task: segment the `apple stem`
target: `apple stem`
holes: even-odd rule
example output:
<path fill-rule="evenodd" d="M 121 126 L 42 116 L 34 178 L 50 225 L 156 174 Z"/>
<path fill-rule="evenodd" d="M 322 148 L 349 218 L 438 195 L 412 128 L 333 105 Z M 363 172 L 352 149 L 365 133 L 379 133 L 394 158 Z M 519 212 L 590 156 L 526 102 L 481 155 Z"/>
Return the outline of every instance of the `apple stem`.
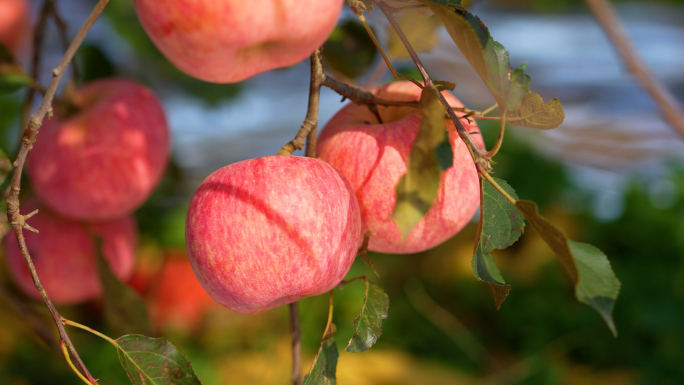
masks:
<path fill-rule="evenodd" d="M 319 47 L 311 56 L 311 78 L 309 94 L 309 98 L 307 112 L 305 119 L 294 139 L 287 143 L 277 153 L 277 155 L 290 155 L 296 150 L 300 150 L 304 148 L 305 141 L 310 135 L 315 137 L 317 132 L 319 105 L 320 91 L 325 75 L 323 71 L 321 51 Z M 315 156 L 315 144 L 312 148 Z"/>
<path fill-rule="evenodd" d="M 498 136 L 495 144 L 491 150 L 485 155 L 488 159 L 490 159 L 497 154 L 503 142 L 504 135 L 506 123 L 506 111 L 504 111 L 500 119 L 500 123 Z"/>
<path fill-rule="evenodd" d="M 109 0 L 99 0 L 93 10 L 79 30 L 67 49 L 59 63 L 52 71 L 53 77 L 46 91 L 45 96 L 39 108 L 28 121 L 27 126 L 22 135 L 21 147 L 13 164 L 15 169 L 7 202 L 7 218 L 17 238 L 20 251 L 29 269 L 35 286 L 39 291 L 51 314 L 59 332 L 60 338 L 68 348 L 82 374 L 90 383 L 97 383 L 85 366 L 64 328 L 61 317 L 44 288 L 37 273 L 31 257 L 26 246 L 25 240 L 22 232 L 26 217 L 21 215 L 19 197 L 22 173 L 28 153 L 35 142 L 39 130 L 46 115 L 52 111 L 52 103 L 58 87 L 66 69 L 72 60 L 78 48 L 82 43 L 91 27 L 103 11 Z"/>
<path fill-rule="evenodd" d="M 472 139 L 447 101 L 444 97 L 441 92 L 437 92 L 441 103 L 445 108 L 448 115 L 454 123 L 457 132 L 459 136 L 467 146 L 475 164 L 478 168 L 482 168 L 488 171 L 491 170 L 491 164 L 486 155 L 486 151 L 481 149 Z M 435 85 L 421 61 L 395 18 L 391 7 L 386 4 L 383 0 L 373 0 L 384 14 L 404 45 L 424 80 L 426 87 L 435 87 Z"/>
<path fill-rule="evenodd" d="M 292 371 L 292 383 L 295 385 L 301 385 L 301 365 L 302 360 L 301 341 L 301 334 L 299 316 L 297 301 L 289 304 L 290 326 L 292 341 L 293 364 Z"/>

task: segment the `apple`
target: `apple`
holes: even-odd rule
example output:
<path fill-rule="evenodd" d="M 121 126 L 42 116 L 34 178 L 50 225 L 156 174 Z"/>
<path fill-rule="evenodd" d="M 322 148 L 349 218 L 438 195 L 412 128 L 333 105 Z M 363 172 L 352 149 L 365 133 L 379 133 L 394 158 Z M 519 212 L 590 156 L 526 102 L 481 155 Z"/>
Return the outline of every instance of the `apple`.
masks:
<path fill-rule="evenodd" d="M 224 307 L 240 313 L 255 313 L 329 291 L 341 282 L 348 271 L 363 240 L 359 207 L 349 184 L 340 173 L 328 164 L 317 159 L 292 156 L 268 156 L 235 163 L 224 167 L 209 175 L 196 190 L 191 200 L 186 219 L 186 242 L 189 258 L 198 279 L 210 295 Z"/>
<path fill-rule="evenodd" d="M 157 328 L 171 328 L 179 330 L 194 331 L 198 330 L 203 317 L 208 310 L 218 305 L 204 289 L 196 277 L 186 251 L 169 251 L 166 256 L 166 260 L 153 281 L 150 290 L 146 295 L 150 317 L 153 325 Z"/>
<path fill-rule="evenodd" d="M 469 222 L 479 205 L 479 184 L 477 172 L 467 147 L 458 136 L 452 121 L 445 119 L 444 125 L 449 134 L 454 156 L 453 166 L 442 173 L 441 184 L 436 200 L 428 213 L 403 240 L 400 230 L 391 217 L 396 201 L 395 186 L 407 170 L 407 161 L 421 121 L 421 110 L 408 107 L 378 107 L 382 122 L 365 106 L 350 103 L 341 109 L 327 124 L 320 133 L 317 147 L 318 157 L 334 166 L 347 178 L 355 192 L 360 205 L 364 232 L 371 231 L 369 250 L 386 253 L 414 253 L 429 249 L 447 240 L 458 232 Z M 379 98 L 396 101 L 418 101 L 422 90 L 409 81 L 399 81 L 371 91 Z M 476 124 L 463 119 L 462 123 L 468 132 L 474 132 L 473 138 L 479 145 L 484 146 Z M 464 107 L 457 99 L 447 92 L 442 92 L 452 107 Z"/>
<path fill-rule="evenodd" d="M 54 303 L 65 305 L 81 303 L 99 297 L 102 292 L 96 260 L 96 246 L 93 236 L 101 237 L 104 256 L 114 274 L 121 280 L 125 280 L 133 273 L 135 251 L 137 240 L 137 229 L 134 219 L 130 216 L 110 221 L 90 224 L 70 220 L 59 216 L 37 203 L 35 199 L 30 199 L 20 205 L 22 213 L 27 213 L 39 208 L 39 212 L 28 221 L 35 228 L 39 230 L 39 234 L 23 230 L 26 244 L 44 288 Z M 10 232 L 5 239 L 6 253 L 10 272 L 18 286 L 29 296 L 40 299 L 41 295 L 35 287 L 26 263 L 18 248 L 18 244 L 14 232 Z"/>
<path fill-rule="evenodd" d="M 169 157 L 169 134 L 163 110 L 155 95 L 148 89 L 132 81 L 121 79 L 109 79 L 96 81 L 86 85 L 76 92 L 73 102 L 78 110 L 70 116 L 60 117 L 59 112 L 51 119 L 45 121 L 28 160 L 29 176 L 35 191 L 42 202 L 59 214 L 76 220 L 93 221 L 111 220 L 122 217 L 132 212 L 146 200 L 161 179 Z"/>
<path fill-rule="evenodd" d="M 27 38 L 30 30 L 29 5 L 27 0 L 0 0 L 0 43 L 6 46 L 10 52 L 16 53 Z"/>
<path fill-rule="evenodd" d="M 141 23 L 148 35 L 162 53 L 179 69 L 192 76 L 205 81 L 220 83 L 232 83 L 241 81 L 260 73 L 296 64 L 309 56 L 323 44 L 333 29 L 343 6 L 344 0 L 190 0 L 134 0 L 136 10 Z"/>

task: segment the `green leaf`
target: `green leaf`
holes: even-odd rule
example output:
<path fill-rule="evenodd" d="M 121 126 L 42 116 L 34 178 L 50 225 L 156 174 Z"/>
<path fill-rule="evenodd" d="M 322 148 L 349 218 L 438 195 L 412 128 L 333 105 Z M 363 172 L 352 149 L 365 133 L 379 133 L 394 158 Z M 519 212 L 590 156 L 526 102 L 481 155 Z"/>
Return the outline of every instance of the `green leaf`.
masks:
<path fill-rule="evenodd" d="M 101 241 L 96 238 L 96 242 L 98 249 L 98 269 L 103 289 L 104 314 L 105 320 L 115 333 L 120 334 L 138 333 L 141 334 L 152 335 L 153 331 L 147 313 L 146 305 L 143 299 L 132 289 L 123 283 L 114 275 L 102 254 Z"/>
<path fill-rule="evenodd" d="M 337 384 L 336 379 L 336 368 L 339 355 L 337 347 L 331 334 L 327 333 L 314 360 L 314 363 L 311 370 L 304 378 L 302 385 L 333 385 Z M 334 333 L 334 324 L 332 324 L 332 333 Z"/>
<path fill-rule="evenodd" d="M 345 350 L 354 353 L 358 353 L 367 350 L 374 345 L 382 333 L 382 320 L 387 318 L 389 305 L 389 297 L 381 288 L 366 279 L 366 291 L 362 308 L 360 315 L 354 321 L 354 333 Z"/>
<path fill-rule="evenodd" d="M 560 103 L 555 99 L 545 105 L 537 94 L 530 94 L 529 87 L 530 77 L 524 73 L 527 64 L 523 64 L 515 70 L 511 70 L 510 66 L 509 55 L 503 46 L 492 38 L 487 28 L 481 20 L 461 7 L 448 8 L 444 6 L 427 0 L 422 0 L 439 17 L 453 40 L 494 96 L 501 111 L 506 111 L 508 120 L 515 117 L 519 118 L 517 125 L 523 125 L 536 128 L 553 128 L 557 126 L 563 121 L 564 113 Z"/>
<path fill-rule="evenodd" d="M 560 230 L 540 216 L 535 203 L 521 200 L 516 202 L 516 206 L 539 233 L 544 240 L 554 252 L 575 285 L 575 295 L 579 301 L 597 310 L 615 336 L 617 336 L 617 331 L 612 316 L 612 311 L 620 290 L 620 283 L 615 275 L 605 254 L 598 249 L 591 245 L 568 240 Z"/>
<path fill-rule="evenodd" d="M 514 205 L 505 197 L 489 182 L 484 178 L 480 176 L 481 198 L 480 203 L 481 211 L 476 250 L 473 256 L 472 263 L 474 273 L 476 278 L 489 284 L 494 296 L 496 307 L 500 308 L 501 304 L 510 291 L 510 285 L 506 285 L 493 259 L 491 252 L 496 249 L 504 249 L 516 242 L 524 231 L 524 218 Z M 504 181 L 496 178 L 492 178 L 503 190 L 515 200 L 518 199 L 513 189 Z"/>
<path fill-rule="evenodd" d="M 13 55 L 9 49 L 1 42 L 0 43 L 0 64 L 5 63 L 14 63 L 15 61 Z"/>
<path fill-rule="evenodd" d="M 424 5 L 425 1 L 446 6 L 460 7 L 461 0 L 389 0 L 383 0 L 386 4 L 393 8 L 395 12 L 408 11 L 412 13 L 427 17 L 433 15 L 433 11 Z"/>
<path fill-rule="evenodd" d="M 535 93 L 528 93 L 523 98 L 521 103 L 515 107 L 512 111 L 508 113 L 506 121 L 511 124 L 517 126 L 523 126 L 540 129 L 550 129 L 558 127 L 564 120 L 564 111 L 558 99 L 554 98 L 545 104 L 541 96 Z"/>
<path fill-rule="evenodd" d="M 202 384 L 194 372 L 191 364 L 185 355 L 172 344 L 163 338 L 151 338 L 140 335 L 125 335 L 115 340 L 120 361 L 133 385 L 155 385 L 159 384 L 188 385 Z"/>
<path fill-rule="evenodd" d="M 99 79 L 112 77 L 116 75 L 116 70 L 114 65 L 108 56 L 99 46 L 92 44 L 83 44 L 79 49 L 77 53 L 76 59 L 79 64 L 80 79 L 79 80 L 80 83 L 87 83 Z"/>
<path fill-rule="evenodd" d="M 452 167 L 453 163 L 453 149 L 451 143 L 449 139 L 448 134 L 444 134 L 444 139 L 435 149 L 435 155 L 437 159 L 441 171 L 444 171 Z"/>
<path fill-rule="evenodd" d="M 29 75 L 25 74 L 21 68 L 16 65 L 10 64 L 0 64 L 0 94 L 4 94 L 11 93 L 23 87 L 33 85 L 33 79 Z"/>
<path fill-rule="evenodd" d="M 423 115 L 417 135 L 410 153 L 407 165 L 407 172 L 399 181 L 396 186 L 396 192 L 397 200 L 391 217 L 397 224 L 404 238 L 423 217 L 429 210 L 437 196 L 441 180 L 441 168 L 435 152 L 436 148 L 442 143 L 446 134 L 443 121 L 444 111 L 435 88 L 425 87 L 421 93 L 420 104 Z"/>

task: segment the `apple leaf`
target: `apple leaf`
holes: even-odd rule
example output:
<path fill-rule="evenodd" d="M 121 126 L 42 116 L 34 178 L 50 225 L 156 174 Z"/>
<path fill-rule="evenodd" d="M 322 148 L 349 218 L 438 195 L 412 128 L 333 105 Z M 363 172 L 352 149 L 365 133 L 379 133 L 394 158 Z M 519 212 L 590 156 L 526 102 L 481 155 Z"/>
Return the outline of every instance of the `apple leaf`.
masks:
<path fill-rule="evenodd" d="M 492 38 L 487 28 L 481 20 L 461 7 L 448 7 L 426 0 L 422 1 L 435 13 L 445 26 L 453 40 L 494 96 L 501 111 L 507 111 L 508 118 L 519 117 L 518 124 L 536 128 L 552 128 L 557 126 L 562 122 L 564 115 L 562 107 L 557 100 L 553 100 L 547 104 L 539 103 L 542 97 L 529 96 L 529 89 L 530 77 L 524 73 L 526 67 L 525 63 L 515 70 L 510 69 L 509 54 L 501 44 Z"/>
<path fill-rule="evenodd" d="M 162 338 L 151 338 L 140 335 L 125 335 L 113 341 L 117 348 L 119 359 L 133 385 L 169 384 L 178 385 L 194 385 L 201 384 L 186 356 L 167 340 Z"/>
<path fill-rule="evenodd" d="M 510 291 L 510 285 L 506 285 L 493 259 L 491 252 L 495 249 L 503 249 L 515 243 L 524 231 L 524 218 L 514 205 L 510 202 L 489 182 L 484 178 L 480 176 L 480 191 L 481 197 L 480 204 L 481 212 L 478 233 L 477 247 L 472 259 L 472 265 L 474 273 L 477 279 L 488 283 L 493 293 L 497 310 Z M 497 184 L 516 200 L 518 199 L 513 189 L 503 180 L 493 178 Z"/>
<path fill-rule="evenodd" d="M 407 164 L 407 173 L 401 177 L 396 186 L 396 194 L 397 198 L 392 217 L 405 237 L 429 210 L 437 196 L 441 180 L 441 172 L 440 163 L 437 158 L 435 149 L 444 141 L 446 134 L 443 123 L 444 109 L 440 103 L 436 88 L 425 87 L 421 93 L 420 104 L 423 116 Z"/>
<path fill-rule="evenodd" d="M 330 324 L 330 329 L 326 331 L 322 343 L 316 356 L 311 370 L 304 378 L 302 385 L 336 385 L 336 368 L 339 355 L 337 347 L 334 341 L 333 335 L 335 332 L 335 324 Z"/>
<path fill-rule="evenodd" d="M 120 334 L 138 333 L 152 336 L 153 332 L 148 316 L 145 302 L 135 291 L 123 283 L 114 275 L 102 254 L 101 242 L 96 236 L 95 238 L 98 250 L 98 270 L 104 293 L 103 303 L 105 320 L 115 333 Z"/>
<path fill-rule="evenodd" d="M 427 17 L 428 17 L 434 14 L 430 8 L 426 7 L 424 3 L 427 1 L 445 6 L 455 6 L 460 7 L 461 0 L 389 0 L 388 0 L 382 0 L 396 12 L 410 11 L 412 13 Z"/>
<path fill-rule="evenodd" d="M 11 93 L 23 87 L 33 85 L 33 79 L 22 70 L 18 65 L 11 63 L 0 63 L 0 94 L 4 94 Z"/>
<path fill-rule="evenodd" d="M 539 233 L 559 259 L 575 286 L 575 295 L 579 301 L 597 310 L 615 337 L 617 332 L 612 316 L 612 311 L 620 289 L 620 283 L 615 275 L 605 254 L 595 247 L 591 245 L 568 240 L 560 230 L 540 216 L 534 202 L 521 200 L 516 202 L 516 206 L 525 217 Z"/>
<path fill-rule="evenodd" d="M 367 350 L 374 345 L 382 333 L 382 320 L 388 318 L 389 298 L 387 294 L 378 286 L 366 279 L 366 290 L 363 304 L 360 315 L 354 321 L 354 333 L 345 350 L 354 353 L 358 353 Z"/>
<path fill-rule="evenodd" d="M 438 161 L 441 171 L 444 171 L 452 167 L 453 163 L 453 149 L 447 133 L 444 135 L 444 139 L 435 149 L 435 155 Z"/>
<path fill-rule="evenodd" d="M 506 121 L 511 124 L 517 126 L 523 126 L 541 129 L 550 129 L 558 127 L 564 120 L 564 111 L 559 101 L 556 97 L 545 104 L 540 95 L 533 93 L 527 93 L 522 99 L 521 103 L 508 113 Z"/>
<path fill-rule="evenodd" d="M 428 52 L 432 50 L 439 40 L 437 33 L 437 29 L 441 24 L 439 20 L 435 17 L 425 17 L 411 13 L 404 13 L 396 19 L 402 30 L 416 52 Z M 390 24 L 388 27 L 388 43 L 387 54 L 391 57 L 398 59 L 410 59 L 410 56 L 403 43 Z"/>

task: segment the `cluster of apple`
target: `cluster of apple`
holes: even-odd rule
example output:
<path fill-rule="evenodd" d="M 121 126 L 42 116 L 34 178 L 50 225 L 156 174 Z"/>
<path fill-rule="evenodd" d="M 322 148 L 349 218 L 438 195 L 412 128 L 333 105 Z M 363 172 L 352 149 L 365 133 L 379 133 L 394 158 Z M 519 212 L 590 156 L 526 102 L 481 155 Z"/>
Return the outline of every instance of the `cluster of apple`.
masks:
<path fill-rule="evenodd" d="M 98 277 L 96 237 L 101 239 L 103 255 L 116 275 L 124 281 L 133 272 L 137 239 L 137 229 L 132 212 L 146 200 L 161 179 L 169 157 L 169 134 L 163 110 L 155 95 L 148 89 L 132 81 L 121 79 L 108 79 L 93 82 L 81 87 L 75 94 L 72 101 L 76 110 L 63 115 L 57 110 L 55 116 L 45 121 L 32 151 L 27 160 L 27 168 L 34 195 L 22 200 L 21 208 L 24 213 L 39 209 L 40 213 L 31 219 L 31 223 L 41 234 L 24 231 L 27 246 L 44 287 L 54 302 L 60 304 L 74 304 L 97 298 L 102 290 Z M 19 286 L 30 296 L 40 298 L 40 294 L 34 285 L 25 262 L 20 253 L 14 233 L 9 233 L 5 241 L 10 270 Z"/>
<path fill-rule="evenodd" d="M 442 173 L 440 192 L 433 207 L 404 240 L 391 215 L 396 201 L 395 186 L 407 169 L 407 161 L 421 121 L 421 110 L 398 107 L 379 107 L 381 121 L 364 106 L 348 104 L 321 131 L 318 147 L 318 159 L 292 156 L 272 156 L 242 161 L 219 169 L 206 178 L 193 195 L 186 219 L 186 240 L 188 253 L 198 279 L 213 298 L 227 308 L 242 313 L 255 313 L 328 291 L 337 286 L 349 270 L 366 233 L 370 233 L 369 250 L 388 253 L 413 253 L 431 248 L 453 236 L 470 220 L 479 203 L 478 177 L 468 150 L 456 133 L 453 122 L 444 121 L 454 153 L 453 166 Z M 180 69 L 193 76 L 207 81 L 225 83 L 240 81 L 262 72 L 291 65 L 308 57 L 325 41 L 335 25 L 344 0 L 278 1 L 264 0 L 247 3 L 234 1 L 172 1 L 135 0 L 138 15 L 147 33 L 163 54 Z M 417 101 L 422 90 L 410 82 L 397 82 L 372 91 L 379 98 L 396 101 Z M 448 93 L 444 95 L 453 107 L 462 107 L 461 103 Z M 476 124 L 462 121 L 468 131 L 477 132 Z"/>

